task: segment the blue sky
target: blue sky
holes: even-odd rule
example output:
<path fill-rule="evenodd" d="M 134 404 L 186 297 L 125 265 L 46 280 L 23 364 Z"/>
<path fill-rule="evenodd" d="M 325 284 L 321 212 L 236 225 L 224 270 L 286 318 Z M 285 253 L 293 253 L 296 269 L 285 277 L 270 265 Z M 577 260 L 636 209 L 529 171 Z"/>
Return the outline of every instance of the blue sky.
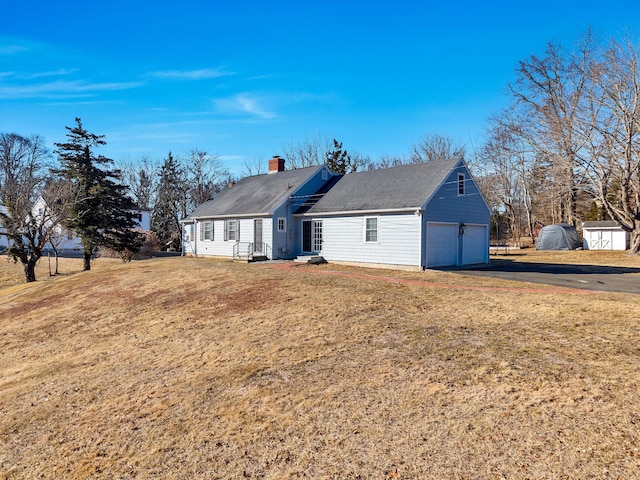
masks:
<path fill-rule="evenodd" d="M 23 0 L 3 2 L 0 30 L 0 132 L 43 135 L 50 146 L 65 139 L 66 129 L 79 116 L 90 132 L 106 135 L 107 146 L 99 152 L 118 161 L 134 161 L 145 155 L 160 161 L 170 150 L 179 155 L 195 147 L 219 156 L 233 172 L 241 172 L 245 162 L 263 161 L 283 151 L 283 145 L 320 135 L 342 141 L 345 149 L 376 159 L 382 155 L 407 156 L 412 146 L 426 134 L 440 134 L 466 144 L 469 151 L 482 141 L 487 117 L 506 103 L 506 84 L 512 80 L 518 61 L 542 52 L 549 41 L 571 46 L 590 27 L 605 38 L 639 31 L 640 7 L 636 1 L 601 2 L 589 1 L 469 2 L 417 1 L 369 2 L 339 1 L 130 1 L 112 0 L 108 2 Z"/>

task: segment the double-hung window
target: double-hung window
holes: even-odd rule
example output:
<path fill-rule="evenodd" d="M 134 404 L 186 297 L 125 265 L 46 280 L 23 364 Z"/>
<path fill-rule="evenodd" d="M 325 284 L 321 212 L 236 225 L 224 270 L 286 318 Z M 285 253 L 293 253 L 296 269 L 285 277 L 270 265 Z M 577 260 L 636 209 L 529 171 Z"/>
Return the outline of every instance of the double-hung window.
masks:
<path fill-rule="evenodd" d="M 378 217 L 365 217 L 365 242 L 369 243 L 374 243 L 378 242 Z"/>
<path fill-rule="evenodd" d="M 214 225 L 213 221 L 205 221 L 201 223 L 200 239 L 203 240 L 213 240 L 214 238 Z"/>
<path fill-rule="evenodd" d="M 279 217 L 277 220 L 277 231 L 280 232 L 285 232 L 286 230 L 286 218 L 284 217 Z"/>
<path fill-rule="evenodd" d="M 239 220 L 225 220 L 225 241 L 239 241 Z"/>

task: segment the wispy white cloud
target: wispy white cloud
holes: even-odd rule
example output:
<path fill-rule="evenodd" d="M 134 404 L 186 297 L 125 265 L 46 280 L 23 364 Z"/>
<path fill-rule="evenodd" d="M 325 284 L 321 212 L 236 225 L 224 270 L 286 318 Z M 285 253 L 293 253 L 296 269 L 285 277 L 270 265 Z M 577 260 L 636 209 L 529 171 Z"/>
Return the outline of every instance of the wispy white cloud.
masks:
<path fill-rule="evenodd" d="M 84 81 L 55 81 L 45 83 L 29 85 L 0 85 L 0 98 L 56 98 L 67 97 L 90 96 L 99 92 L 126 90 L 142 86 L 142 82 L 122 82 L 100 83 L 91 83 Z"/>
<path fill-rule="evenodd" d="M 219 69 L 200 69 L 198 70 L 169 70 L 152 72 L 151 75 L 158 78 L 174 80 L 200 80 L 216 78 L 233 75 L 232 73 Z"/>
<path fill-rule="evenodd" d="M 238 94 L 232 97 L 214 100 L 214 104 L 217 109 L 222 112 L 231 114 L 244 113 L 266 119 L 276 118 L 276 113 L 268 110 L 264 105 L 266 99 L 262 99 L 250 94 Z"/>
<path fill-rule="evenodd" d="M 29 48 L 23 45 L 9 44 L 11 45 L 0 45 L 0 55 L 4 56 L 20 54 L 29 51 Z"/>
<path fill-rule="evenodd" d="M 69 75 L 76 72 L 78 69 L 57 69 L 59 70 L 36 72 L 26 75 L 25 78 L 32 79 L 36 79 L 46 77 L 64 76 Z"/>
<path fill-rule="evenodd" d="M 56 77 L 69 75 L 75 73 L 78 69 L 60 69 L 56 70 L 28 73 L 21 72 L 15 71 L 6 71 L 4 72 L 0 71 L 0 78 L 6 78 L 13 77 L 20 80 L 34 80 L 42 78 L 51 77 Z"/>

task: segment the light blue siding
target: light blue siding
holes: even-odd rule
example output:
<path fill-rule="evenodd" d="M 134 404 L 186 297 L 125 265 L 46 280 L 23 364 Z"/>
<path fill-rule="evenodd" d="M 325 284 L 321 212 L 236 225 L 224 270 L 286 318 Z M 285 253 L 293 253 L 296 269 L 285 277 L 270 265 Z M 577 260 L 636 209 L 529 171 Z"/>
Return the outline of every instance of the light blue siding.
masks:
<path fill-rule="evenodd" d="M 455 223 L 459 230 L 461 225 L 468 225 L 469 229 L 463 229 L 464 233 L 460 231 L 456 232 L 455 241 L 456 257 L 455 264 L 459 265 L 471 263 L 489 263 L 489 233 L 490 211 L 469 171 L 465 167 L 461 166 L 452 171 L 441 187 L 439 187 L 423 208 L 423 227 L 425 234 L 422 239 L 422 266 L 427 267 L 443 264 L 439 261 L 433 262 L 433 252 L 430 252 L 427 240 L 429 238 L 428 227 L 429 222 Z M 464 195 L 459 195 L 459 186 L 458 179 L 461 172 L 465 177 Z M 481 245 L 481 252 L 477 252 L 477 245 Z"/>
<path fill-rule="evenodd" d="M 490 212 L 483 198 L 469 172 L 465 167 L 458 167 L 452 171 L 442 186 L 437 190 L 424 207 L 424 213 L 425 221 L 450 222 L 476 224 L 489 224 Z M 465 192 L 463 196 L 458 195 L 458 173 L 464 173 L 466 179 L 465 184 Z"/>
<path fill-rule="evenodd" d="M 294 219 L 293 214 L 308 198 L 319 190 L 329 179 L 331 175 L 326 168 L 321 168 L 295 191 L 291 193 L 291 197 L 273 210 L 270 216 L 246 218 L 240 219 L 240 235 L 238 241 L 245 243 L 254 242 L 254 218 L 263 218 L 263 242 L 268 243 L 270 257 L 276 259 L 280 258 L 287 259 L 294 258 L 298 254 L 296 244 L 297 239 L 296 228 L 299 223 Z M 200 232 L 204 218 L 200 218 L 195 223 L 195 233 L 192 241 L 187 241 L 189 225 L 185 225 L 183 229 L 185 253 L 199 255 L 233 257 L 234 241 L 224 241 L 224 219 L 214 219 L 214 240 L 200 240 Z M 277 219 L 281 217 L 286 219 L 286 232 L 278 232 Z M 322 180 L 322 171 L 327 171 L 327 178 Z"/>
<path fill-rule="evenodd" d="M 295 238 L 294 225 L 291 209 L 290 202 L 288 202 L 275 210 L 272 219 L 272 228 L 271 228 L 273 256 L 274 259 L 283 259 L 294 258 L 295 247 L 294 243 Z M 284 232 L 278 232 L 278 218 L 284 218 L 286 223 Z"/>
<path fill-rule="evenodd" d="M 421 225 L 420 216 L 413 214 L 403 214 L 399 215 L 377 215 L 378 221 L 378 242 L 365 242 L 365 218 L 369 218 L 373 215 L 353 216 L 318 217 L 323 223 L 323 247 L 320 253 L 327 261 L 342 261 L 399 265 L 420 266 L 420 237 Z"/>
<path fill-rule="evenodd" d="M 325 168 L 320 169 L 296 190 L 292 195 L 289 201 L 273 211 L 272 221 L 273 221 L 272 231 L 273 239 L 273 258 L 280 259 L 291 259 L 301 254 L 301 225 L 300 220 L 292 216 L 303 203 L 304 203 L 322 187 L 333 175 Z M 286 232 L 278 232 L 277 218 L 286 218 Z M 322 175 L 323 171 L 327 172 L 326 179 L 323 180 Z"/>

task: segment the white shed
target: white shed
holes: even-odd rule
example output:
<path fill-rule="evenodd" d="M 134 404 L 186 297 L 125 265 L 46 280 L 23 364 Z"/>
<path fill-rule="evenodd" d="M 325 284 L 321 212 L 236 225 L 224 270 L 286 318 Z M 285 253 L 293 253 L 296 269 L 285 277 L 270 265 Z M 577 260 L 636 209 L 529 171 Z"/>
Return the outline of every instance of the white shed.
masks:
<path fill-rule="evenodd" d="M 615 221 L 607 220 L 609 221 L 590 221 L 582 223 L 583 233 L 583 248 L 586 250 L 627 250 L 629 247 L 630 235 Z"/>

